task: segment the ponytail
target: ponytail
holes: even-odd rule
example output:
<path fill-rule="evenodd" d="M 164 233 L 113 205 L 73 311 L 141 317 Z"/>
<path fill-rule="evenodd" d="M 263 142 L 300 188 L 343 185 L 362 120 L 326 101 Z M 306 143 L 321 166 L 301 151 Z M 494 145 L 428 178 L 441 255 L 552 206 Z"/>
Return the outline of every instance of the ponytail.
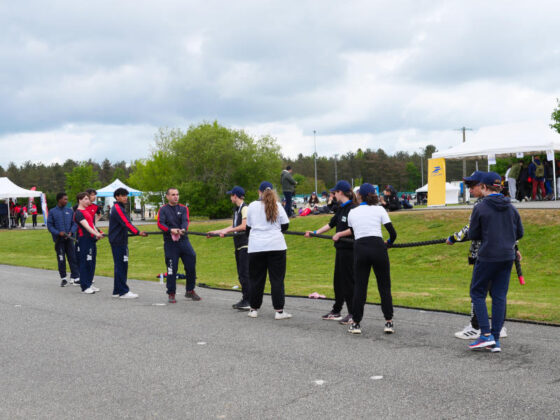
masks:
<path fill-rule="evenodd" d="M 277 204 L 278 198 L 274 190 L 267 188 L 262 194 L 262 200 L 265 210 L 266 218 L 267 222 L 272 223 L 276 222 L 278 215 L 278 206 Z"/>

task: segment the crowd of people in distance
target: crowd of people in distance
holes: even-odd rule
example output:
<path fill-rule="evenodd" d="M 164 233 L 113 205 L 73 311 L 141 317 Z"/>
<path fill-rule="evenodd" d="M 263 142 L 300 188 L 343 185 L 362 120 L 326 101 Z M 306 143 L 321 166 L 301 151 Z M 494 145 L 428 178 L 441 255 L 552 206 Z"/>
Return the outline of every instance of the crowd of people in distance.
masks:
<path fill-rule="evenodd" d="M 560 197 L 554 197 L 554 184 L 556 181 L 557 192 L 560 192 L 560 160 L 555 161 L 556 166 L 555 170 L 556 180 L 554 177 L 553 162 L 549 161 L 543 162 L 540 156 L 536 155 L 531 157 L 531 161 L 528 165 L 521 159 L 509 166 L 504 176 L 507 189 L 512 202 L 522 201 L 553 200 Z"/>
<path fill-rule="evenodd" d="M 8 203 L 0 202 L 0 228 L 11 228 L 9 229 L 20 227 L 21 229 L 25 229 L 27 220 L 31 215 L 32 221 L 32 226 L 33 228 L 37 227 L 37 222 L 38 210 L 36 205 L 33 200 L 23 204 L 19 203 L 18 200 L 14 200 L 10 199 Z"/>

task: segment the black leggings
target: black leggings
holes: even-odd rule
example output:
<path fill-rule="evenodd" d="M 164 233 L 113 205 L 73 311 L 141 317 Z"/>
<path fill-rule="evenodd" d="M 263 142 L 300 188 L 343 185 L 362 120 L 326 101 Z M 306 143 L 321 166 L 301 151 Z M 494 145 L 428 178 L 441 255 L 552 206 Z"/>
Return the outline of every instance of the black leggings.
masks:
<path fill-rule="evenodd" d="M 363 317 L 364 307 L 367 297 L 367 290 L 371 268 L 373 268 L 377 281 L 378 289 L 381 300 L 381 305 L 382 311 L 386 320 L 391 320 L 393 317 L 393 308 L 391 290 L 390 267 L 389 259 L 386 246 L 381 237 L 366 237 L 355 240 L 354 247 L 354 266 L 355 280 L 352 313 L 354 323 L 360 323 Z"/>
<path fill-rule="evenodd" d="M 286 250 L 280 251 L 269 251 L 249 253 L 250 302 L 251 309 L 259 309 L 262 304 L 264 290 L 266 282 L 267 272 L 271 286 L 272 303 L 275 310 L 282 310 L 285 302 L 284 281 L 286 270 Z"/>
<path fill-rule="evenodd" d="M 335 313 L 340 313 L 343 307 L 344 302 L 346 302 L 348 313 L 352 314 L 352 308 L 354 292 L 354 253 L 352 248 L 348 249 L 344 248 L 337 248 L 336 251 L 333 281 L 335 300 L 332 310 Z"/>

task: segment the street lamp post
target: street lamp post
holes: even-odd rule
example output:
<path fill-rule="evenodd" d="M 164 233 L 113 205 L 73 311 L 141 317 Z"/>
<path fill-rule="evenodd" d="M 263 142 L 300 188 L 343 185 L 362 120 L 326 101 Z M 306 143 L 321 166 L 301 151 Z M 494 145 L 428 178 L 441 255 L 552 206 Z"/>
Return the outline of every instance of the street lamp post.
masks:
<path fill-rule="evenodd" d="M 315 186 L 315 191 L 317 194 L 317 188 L 318 190 L 317 183 L 317 159 L 316 140 L 316 130 L 313 130 L 314 138 L 314 168 Z"/>

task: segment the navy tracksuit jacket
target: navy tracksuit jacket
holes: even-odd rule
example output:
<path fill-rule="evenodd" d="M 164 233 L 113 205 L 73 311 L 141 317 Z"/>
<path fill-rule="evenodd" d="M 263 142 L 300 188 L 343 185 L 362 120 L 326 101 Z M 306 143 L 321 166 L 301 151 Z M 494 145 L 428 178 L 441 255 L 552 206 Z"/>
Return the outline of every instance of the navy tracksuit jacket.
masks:
<path fill-rule="evenodd" d="M 108 239 L 111 245 L 114 263 L 114 284 L 113 295 L 117 295 L 121 296 L 125 294 L 129 291 L 127 284 L 128 260 L 128 231 L 134 235 L 138 235 L 139 231 L 131 222 L 125 211 L 124 205 L 116 201 L 110 212 L 109 231 Z"/>

